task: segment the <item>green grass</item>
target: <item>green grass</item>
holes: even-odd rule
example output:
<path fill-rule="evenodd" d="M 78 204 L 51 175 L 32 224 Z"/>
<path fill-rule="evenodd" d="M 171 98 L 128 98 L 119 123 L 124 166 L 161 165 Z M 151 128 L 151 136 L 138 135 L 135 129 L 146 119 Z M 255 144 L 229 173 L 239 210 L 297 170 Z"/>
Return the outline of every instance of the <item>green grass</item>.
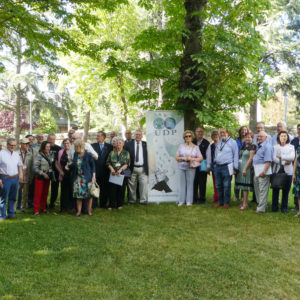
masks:
<path fill-rule="evenodd" d="M 228 211 L 213 208 L 211 204 L 189 207 L 177 207 L 173 204 L 168 204 L 124 207 L 123 211 L 109 211 L 97 210 L 93 217 L 84 216 L 77 218 L 68 214 L 51 214 L 34 217 L 30 214 L 19 215 L 17 220 L 0 223 L 0 252 L 2 256 L 0 264 L 0 299 L 300 299 L 300 220 L 291 213 L 284 215 L 280 213 L 267 213 L 263 215 L 256 215 L 252 209 L 242 212 L 238 211 L 238 203 L 234 203 Z M 212 191 L 210 186 L 207 197 L 211 199 Z"/>

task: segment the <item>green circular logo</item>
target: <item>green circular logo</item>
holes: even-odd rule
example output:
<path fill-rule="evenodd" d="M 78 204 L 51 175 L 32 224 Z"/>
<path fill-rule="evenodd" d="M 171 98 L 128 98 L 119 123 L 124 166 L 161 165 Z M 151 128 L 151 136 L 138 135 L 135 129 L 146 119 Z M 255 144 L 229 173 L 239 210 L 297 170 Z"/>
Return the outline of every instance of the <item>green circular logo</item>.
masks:
<path fill-rule="evenodd" d="M 161 118 L 157 118 L 153 121 L 153 125 L 155 129 L 163 129 L 164 127 L 164 120 Z"/>

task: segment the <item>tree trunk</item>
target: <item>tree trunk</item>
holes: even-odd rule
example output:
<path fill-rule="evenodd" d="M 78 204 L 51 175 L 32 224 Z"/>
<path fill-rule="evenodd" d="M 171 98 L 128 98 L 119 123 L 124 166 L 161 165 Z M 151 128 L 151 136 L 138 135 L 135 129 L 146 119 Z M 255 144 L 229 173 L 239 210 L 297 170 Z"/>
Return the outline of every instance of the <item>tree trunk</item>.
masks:
<path fill-rule="evenodd" d="M 121 96 L 120 98 L 122 105 L 122 121 L 123 125 L 127 130 L 128 122 L 128 108 L 127 101 L 125 95 L 125 91 L 123 85 L 123 74 L 122 74 L 118 76 L 118 87 L 120 88 L 120 92 Z"/>
<path fill-rule="evenodd" d="M 90 121 L 90 109 L 86 112 L 85 116 L 84 131 L 84 136 L 83 138 L 84 142 L 87 142 L 89 129 Z"/>
<path fill-rule="evenodd" d="M 181 61 L 179 87 L 181 94 L 180 98 L 178 100 L 178 109 L 184 111 L 185 117 L 185 129 L 194 129 L 196 125 L 197 121 L 196 115 L 194 111 L 196 109 L 201 110 L 200 98 L 205 93 L 206 89 L 205 80 L 206 76 L 204 72 L 198 70 L 200 65 L 192 59 L 192 55 L 201 53 L 202 49 L 202 34 L 203 22 L 201 14 L 205 8 L 208 0 L 185 0 L 184 4 L 186 9 L 185 28 L 188 33 L 188 36 L 184 35 L 182 39 L 184 47 L 183 53 L 183 57 Z M 188 97 L 182 93 L 188 93 L 190 90 L 189 97 Z M 199 14 L 194 14 L 196 12 Z"/>
<path fill-rule="evenodd" d="M 16 141 L 17 145 L 19 145 L 20 136 L 21 130 L 20 126 L 21 122 L 21 86 L 19 83 L 16 88 L 16 100 L 15 104 L 14 121 L 14 134 Z M 21 74 L 22 60 L 21 62 L 22 52 L 22 44 L 21 37 L 18 42 L 19 42 L 18 49 L 18 58 L 17 62 L 16 71 L 17 74 Z"/>
<path fill-rule="evenodd" d="M 251 102 L 250 109 L 250 118 L 249 127 L 252 132 L 256 132 L 257 116 L 257 101 L 256 101 L 252 103 Z"/>

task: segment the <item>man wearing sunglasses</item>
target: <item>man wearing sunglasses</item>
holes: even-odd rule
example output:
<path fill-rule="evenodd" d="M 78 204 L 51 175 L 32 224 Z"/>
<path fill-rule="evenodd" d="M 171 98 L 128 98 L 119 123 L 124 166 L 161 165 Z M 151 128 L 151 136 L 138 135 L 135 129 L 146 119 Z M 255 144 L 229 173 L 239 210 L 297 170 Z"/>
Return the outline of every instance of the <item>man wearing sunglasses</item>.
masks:
<path fill-rule="evenodd" d="M 20 156 L 15 152 L 16 148 L 16 139 L 10 137 L 7 141 L 7 148 L 0 152 L 0 221 L 4 221 L 6 218 L 6 203 L 8 198 L 8 205 L 7 216 L 11 219 L 15 218 L 15 205 L 18 187 L 19 179 L 23 181 L 22 162 Z"/>

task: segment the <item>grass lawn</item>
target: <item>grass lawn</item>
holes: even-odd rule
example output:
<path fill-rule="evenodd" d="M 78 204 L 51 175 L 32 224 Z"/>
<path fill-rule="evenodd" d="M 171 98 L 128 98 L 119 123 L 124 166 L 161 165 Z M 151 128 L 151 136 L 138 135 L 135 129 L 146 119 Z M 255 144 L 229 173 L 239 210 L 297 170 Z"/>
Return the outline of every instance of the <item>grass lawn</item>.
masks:
<path fill-rule="evenodd" d="M 177 207 L 173 204 L 153 204 L 146 206 L 125 206 L 122 211 L 110 211 L 96 210 L 93 217 L 83 216 L 76 218 L 72 215 L 52 213 L 35 217 L 31 214 L 18 215 L 18 219 L 0 223 L 0 252 L 2 256 L 0 264 L 0 299 L 300 299 L 300 219 L 292 216 L 296 213 L 268 213 L 259 216 L 251 209 L 242 212 L 238 210 L 238 203 L 233 203 L 229 210 L 215 209 L 209 204 L 186 207 Z M 211 182 L 207 199 L 212 197 Z M 290 200 L 292 206 L 293 200 L 291 195 Z"/>

